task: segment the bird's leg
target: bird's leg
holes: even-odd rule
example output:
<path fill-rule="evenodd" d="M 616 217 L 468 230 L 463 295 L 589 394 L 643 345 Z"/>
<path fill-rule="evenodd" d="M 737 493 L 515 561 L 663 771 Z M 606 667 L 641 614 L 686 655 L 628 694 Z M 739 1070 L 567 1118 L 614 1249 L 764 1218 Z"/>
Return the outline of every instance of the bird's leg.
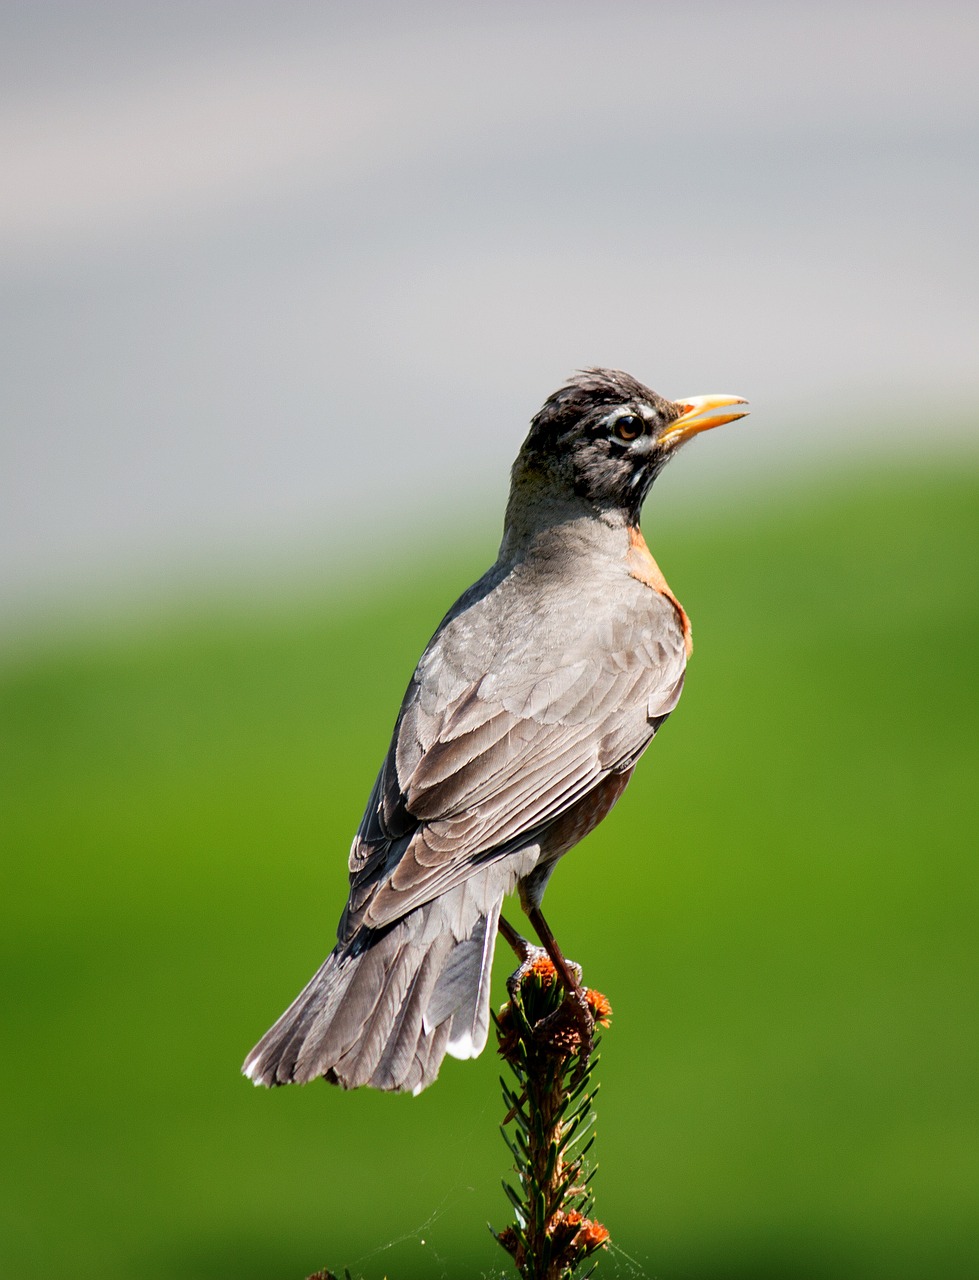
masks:
<path fill-rule="evenodd" d="M 544 948 L 533 945 L 516 930 L 504 917 L 500 916 L 498 926 L 499 932 L 511 947 L 520 962 L 519 967 L 507 980 L 507 989 L 511 999 L 515 998 L 516 993 L 523 979 L 530 970 L 536 960 L 546 957 L 548 953 Z"/>
<path fill-rule="evenodd" d="M 574 1076 L 574 1083 L 580 1081 L 584 1074 L 593 1048 L 594 1021 L 581 980 L 582 972 L 580 967 L 565 958 L 539 907 L 525 905 L 528 917 L 543 945 L 544 950 L 553 964 L 566 993 L 564 1004 L 555 1014 L 550 1015 L 535 1030 L 540 1031 L 567 1008 L 576 1024 L 580 1039 L 578 1054 L 579 1061 Z"/>
<path fill-rule="evenodd" d="M 498 930 L 505 940 L 509 944 L 522 965 L 542 954 L 546 954 L 542 948 L 536 947 L 525 938 L 501 915 L 498 922 Z"/>

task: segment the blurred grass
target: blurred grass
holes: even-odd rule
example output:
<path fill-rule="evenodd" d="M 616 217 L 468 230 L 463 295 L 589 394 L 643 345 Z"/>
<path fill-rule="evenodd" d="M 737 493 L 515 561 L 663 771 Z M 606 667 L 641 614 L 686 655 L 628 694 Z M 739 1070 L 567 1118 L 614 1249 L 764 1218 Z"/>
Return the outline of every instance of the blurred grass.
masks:
<path fill-rule="evenodd" d="M 979 476 L 960 470 L 866 471 L 689 519 L 654 497 L 646 536 L 694 620 L 696 651 L 683 700 L 610 821 L 561 867 L 548 894 L 549 919 L 591 983 L 610 994 L 617 1017 L 603 1049 L 597 1209 L 618 1247 L 602 1274 L 707 1280 L 956 1277 L 979 1275 L 979 1034 L 976 1027 L 975 690 L 977 612 L 974 538 Z M 417 1100 L 313 1087 L 260 1093 L 236 1076 L 242 1056 L 329 950 L 345 889 L 345 856 L 414 660 L 450 599 L 492 559 L 491 534 L 480 550 L 462 549 L 376 582 L 368 598 L 309 598 L 270 616 L 222 613 L 62 640 L 8 661 L 0 679 L 4 884 L 0 912 L 5 1034 L 0 1079 L 5 1106 L 0 1268 L 5 1277 L 298 1279 L 326 1262 L 373 1278 L 499 1274 L 502 1264 L 484 1223 L 505 1221 L 495 1059 L 447 1064 L 437 1085 Z"/>

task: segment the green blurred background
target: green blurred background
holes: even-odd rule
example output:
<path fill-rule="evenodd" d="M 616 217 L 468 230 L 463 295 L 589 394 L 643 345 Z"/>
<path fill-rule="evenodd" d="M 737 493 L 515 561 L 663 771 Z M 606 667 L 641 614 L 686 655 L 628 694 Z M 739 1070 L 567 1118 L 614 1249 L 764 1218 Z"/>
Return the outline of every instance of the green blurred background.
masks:
<path fill-rule="evenodd" d="M 977 637 L 974 546 L 977 468 L 860 469 L 690 519 L 663 480 L 652 500 L 646 534 L 695 620 L 696 649 L 684 698 L 611 819 L 562 865 L 548 894 L 549 915 L 565 945 L 615 1007 L 600 1063 L 598 1213 L 614 1233 L 607 1274 L 690 1278 L 973 1276 L 979 1272 L 976 979 L 975 736 L 970 717 Z M 369 598 L 324 590 L 268 612 L 215 608 L 75 635 L 8 655 L 2 686 L 5 881 L 2 928 L 5 997 L 3 1267 L 6 1276 L 300 1278 L 324 1263 L 374 1277 L 493 1275 L 504 1268 L 484 1224 L 507 1221 L 496 1060 L 446 1064 L 437 1085 L 417 1099 L 309 1088 L 258 1092 L 236 1075 L 243 1053 L 324 958 L 344 895 L 344 857 L 415 657 L 447 602 L 492 558 L 493 530 L 373 581 Z"/>

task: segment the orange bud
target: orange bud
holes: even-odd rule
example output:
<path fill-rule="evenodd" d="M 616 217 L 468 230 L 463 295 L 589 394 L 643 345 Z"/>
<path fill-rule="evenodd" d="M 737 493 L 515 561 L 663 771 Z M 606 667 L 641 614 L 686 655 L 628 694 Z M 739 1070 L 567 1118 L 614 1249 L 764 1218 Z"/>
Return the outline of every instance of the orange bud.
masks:
<path fill-rule="evenodd" d="M 609 1027 L 612 1013 L 612 1009 L 608 998 L 603 994 L 592 989 L 586 989 L 585 994 L 588 1005 L 593 1017 L 598 1024 L 604 1027 Z"/>

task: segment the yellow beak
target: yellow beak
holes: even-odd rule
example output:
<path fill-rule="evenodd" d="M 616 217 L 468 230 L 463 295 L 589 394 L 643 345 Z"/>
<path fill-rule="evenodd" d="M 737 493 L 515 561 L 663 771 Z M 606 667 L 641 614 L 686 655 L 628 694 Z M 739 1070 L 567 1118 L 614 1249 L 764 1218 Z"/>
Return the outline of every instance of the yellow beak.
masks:
<path fill-rule="evenodd" d="M 699 433 L 746 416 L 750 410 L 732 410 L 732 406 L 747 405 L 747 401 L 739 397 L 727 395 L 707 395 L 684 398 L 675 402 L 682 415 L 659 436 L 659 444 L 674 447 Z"/>

